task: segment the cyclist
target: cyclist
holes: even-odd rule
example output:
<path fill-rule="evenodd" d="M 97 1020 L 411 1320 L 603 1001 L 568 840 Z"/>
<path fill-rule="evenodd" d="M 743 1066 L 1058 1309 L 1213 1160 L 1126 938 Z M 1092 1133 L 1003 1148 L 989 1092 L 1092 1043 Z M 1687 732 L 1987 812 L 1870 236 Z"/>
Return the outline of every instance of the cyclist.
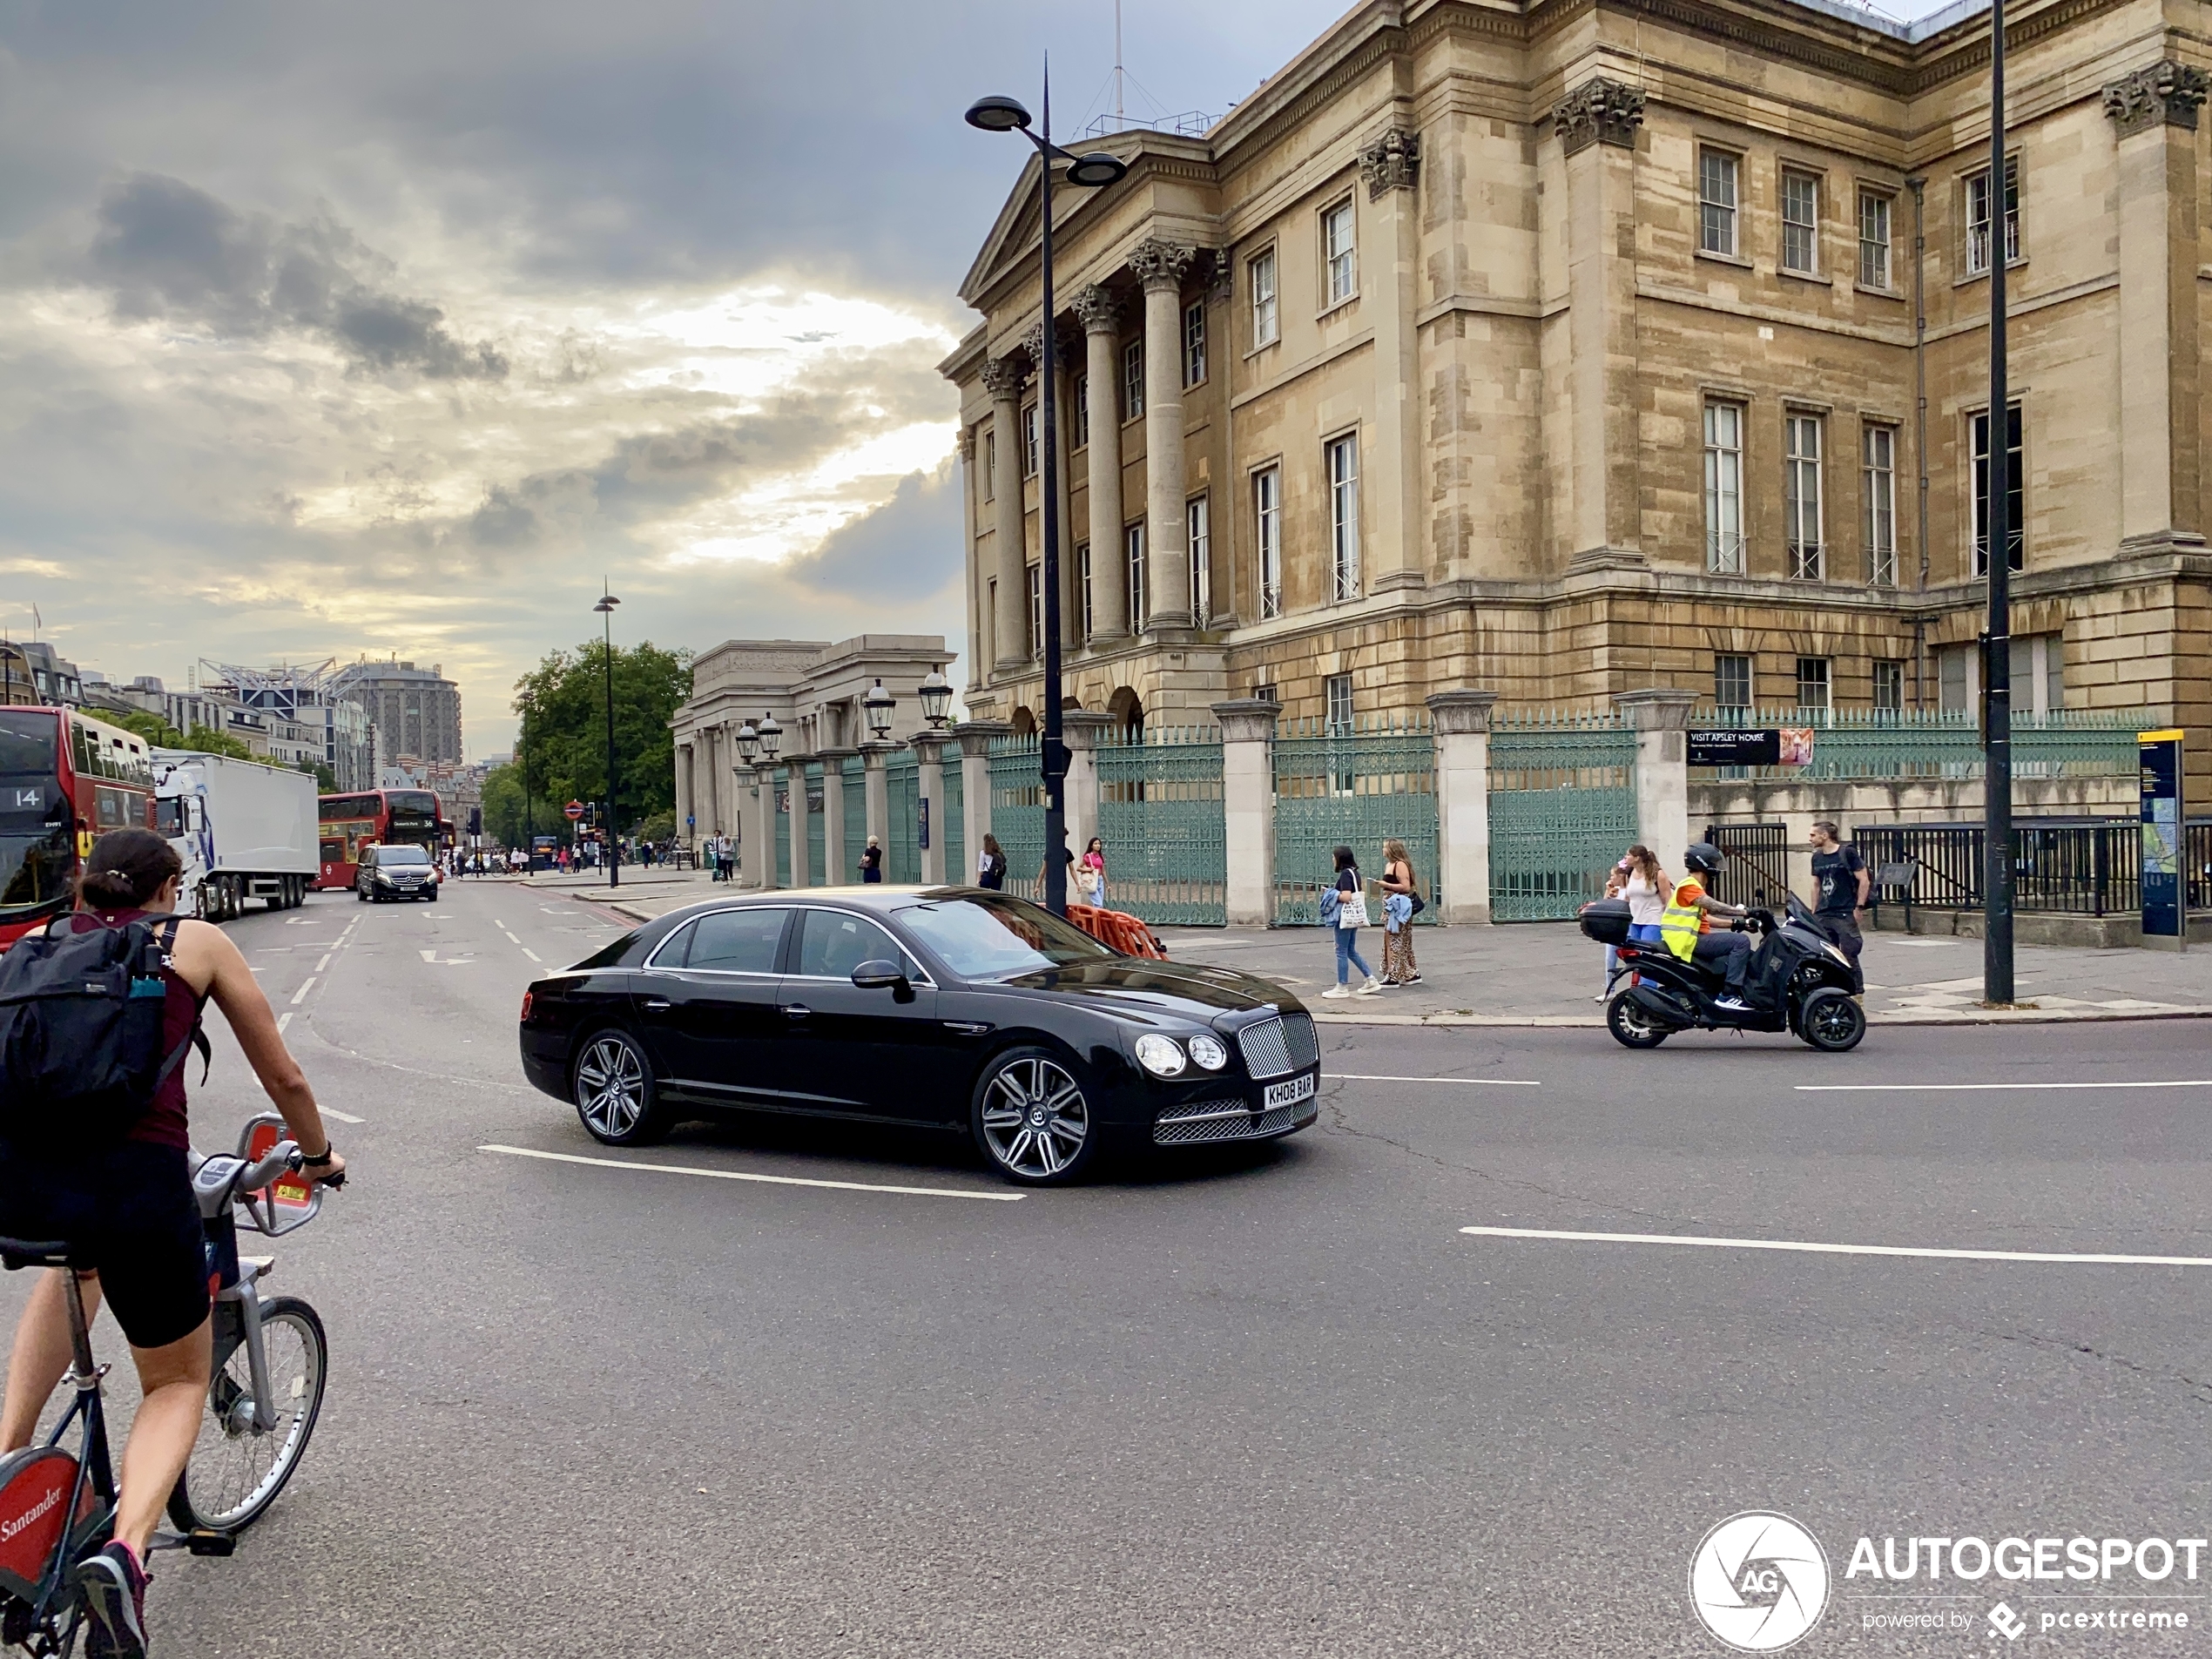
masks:
<path fill-rule="evenodd" d="M 91 1618 L 88 1652 L 97 1659 L 138 1659 L 145 1653 L 144 1558 L 165 1503 L 194 1446 L 212 1376 L 211 1305 L 199 1214 L 190 1184 L 184 1068 L 179 1067 L 158 1089 L 147 1112 L 121 1141 L 64 1150 L 0 1144 L 0 1232 L 19 1238 L 64 1238 L 89 1253 L 95 1267 L 78 1272 L 89 1318 L 104 1293 L 132 1347 L 144 1394 L 122 1458 L 114 1541 L 78 1568 Z M 192 919 L 179 923 L 166 967 L 164 1052 L 185 1042 L 210 996 L 224 1014 L 249 1062 L 305 1154 L 308 1173 L 326 1182 L 343 1172 L 307 1082 L 279 1033 L 274 1015 L 239 949 L 219 927 Z M 170 914 L 177 903 L 181 863 L 165 840 L 147 829 L 128 829 L 103 835 L 82 866 L 71 927 L 81 931 Z M 0 1418 L 0 1453 L 30 1445 L 43 1407 L 72 1359 L 63 1270 L 51 1270 L 35 1287 L 17 1327 Z"/>

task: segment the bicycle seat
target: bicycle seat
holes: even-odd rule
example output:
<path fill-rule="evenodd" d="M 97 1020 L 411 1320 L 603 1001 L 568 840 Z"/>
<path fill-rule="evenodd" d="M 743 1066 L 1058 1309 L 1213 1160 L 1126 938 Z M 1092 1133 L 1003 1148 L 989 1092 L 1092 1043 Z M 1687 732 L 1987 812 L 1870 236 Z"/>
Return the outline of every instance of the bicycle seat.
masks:
<path fill-rule="evenodd" d="M 34 1267 L 88 1266 L 91 1265 L 84 1249 L 66 1242 L 36 1242 L 0 1237 L 0 1262 L 9 1271 Z"/>

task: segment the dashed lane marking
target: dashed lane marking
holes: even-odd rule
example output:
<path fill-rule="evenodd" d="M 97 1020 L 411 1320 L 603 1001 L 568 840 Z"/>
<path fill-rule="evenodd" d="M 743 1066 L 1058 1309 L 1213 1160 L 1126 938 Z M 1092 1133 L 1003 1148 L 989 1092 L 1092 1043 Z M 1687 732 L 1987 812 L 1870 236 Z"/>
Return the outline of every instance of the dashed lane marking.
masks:
<path fill-rule="evenodd" d="M 1338 1073 L 1325 1073 L 1323 1081 L 1370 1081 L 1409 1083 L 1451 1083 L 1480 1086 L 1519 1087 L 1541 1087 L 1540 1081 L 1442 1076 L 1427 1076 Z"/>
<path fill-rule="evenodd" d="M 1821 1254 L 2047 1264 L 2212 1267 L 2212 1258 L 2097 1253 L 2048 1252 L 1862 1244 L 1684 1235 L 1662 1235 L 1469 1226 L 1459 1230 L 1464 1235 L 1504 1238 L 1639 1245 L 1679 1246 Z"/>
<path fill-rule="evenodd" d="M 522 947 L 523 953 L 535 963 L 542 963 L 543 960 L 538 954 L 526 947 Z"/>
<path fill-rule="evenodd" d="M 899 1195 L 957 1198 L 998 1202 L 1017 1202 L 1028 1195 L 1022 1193 L 935 1188 L 791 1177 L 689 1166 L 675 1166 L 587 1157 L 498 1144 L 480 1145 L 481 1152 L 633 1171 L 645 1171 L 762 1184 Z"/>
<path fill-rule="evenodd" d="M 302 1003 L 316 982 L 315 976 L 311 975 L 298 989 L 291 1000 L 292 1006 L 296 1007 Z"/>
<path fill-rule="evenodd" d="M 334 953 L 327 953 L 317 964 L 316 973 L 320 974 L 327 971 Z"/>
<path fill-rule="evenodd" d="M 293 1015 L 289 1011 L 279 1016 L 277 1022 L 277 1028 L 280 1035 L 284 1033 Z"/>
<path fill-rule="evenodd" d="M 2049 1081 L 2024 1081 L 2014 1082 L 1949 1083 L 1904 1083 L 1804 1085 L 1792 1086 L 1799 1092 L 1975 1092 L 2033 1089 L 2138 1089 L 2212 1088 L 2212 1079 L 2193 1080 L 2067 1082 Z"/>
<path fill-rule="evenodd" d="M 364 1118 L 325 1106 L 320 1108 L 322 1116 L 351 1125 L 358 1125 L 367 1122 Z"/>

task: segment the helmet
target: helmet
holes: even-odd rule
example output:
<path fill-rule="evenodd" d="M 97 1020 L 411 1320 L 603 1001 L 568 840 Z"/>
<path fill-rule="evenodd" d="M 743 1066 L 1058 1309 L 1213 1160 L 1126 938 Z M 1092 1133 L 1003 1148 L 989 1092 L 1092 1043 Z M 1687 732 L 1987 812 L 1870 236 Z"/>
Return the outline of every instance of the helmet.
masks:
<path fill-rule="evenodd" d="M 1716 874 L 1725 862 L 1725 854 L 1712 843 L 1701 841 L 1689 845 L 1684 853 L 1684 864 L 1689 870 L 1698 874 Z"/>

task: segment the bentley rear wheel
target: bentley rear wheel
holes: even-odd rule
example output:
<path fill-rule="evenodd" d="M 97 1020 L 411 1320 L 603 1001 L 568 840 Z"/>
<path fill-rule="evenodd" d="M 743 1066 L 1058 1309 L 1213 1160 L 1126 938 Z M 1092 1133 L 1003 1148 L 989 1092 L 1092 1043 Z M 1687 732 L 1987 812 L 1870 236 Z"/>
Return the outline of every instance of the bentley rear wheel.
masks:
<path fill-rule="evenodd" d="M 661 1137 L 667 1127 L 666 1115 L 658 1101 L 651 1070 L 637 1044 L 619 1030 L 604 1030 L 590 1038 L 579 1054 L 572 1073 L 572 1096 L 583 1125 L 594 1138 L 609 1145 L 627 1146 L 646 1144 Z"/>

